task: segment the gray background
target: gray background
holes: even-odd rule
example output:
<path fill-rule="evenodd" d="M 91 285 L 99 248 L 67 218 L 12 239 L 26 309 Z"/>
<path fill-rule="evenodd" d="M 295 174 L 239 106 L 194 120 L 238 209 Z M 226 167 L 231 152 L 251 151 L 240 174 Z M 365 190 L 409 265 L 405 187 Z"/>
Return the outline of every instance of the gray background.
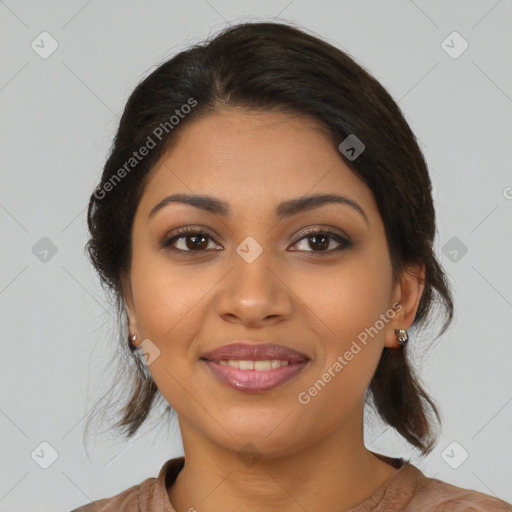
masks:
<path fill-rule="evenodd" d="M 94 499 L 110 496 L 156 474 L 165 460 L 183 453 L 179 433 L 158 432 L 158 424 L 148 425 L 129 443 L 107 436 L 97 436 L 88 455 L 83 446 L 84 419 L 109 376 L 102 373 L 115 349 L 112 318 L 97 279 L 83 253 L 87 236 L 84 207 L 99 177 L 125 101 L 141 78 L 177 51 L 237 21 L 281 19 L 294 21 L 348 52 L 380 80 L 398 102 L 421 143 L 432 174 L 439 225 L 437 250 L 454 286 L 457 309 L 455 323 L 431 350 L 412 350 L 426 388 L 438 402 L 444 424 L 437 448 L 423 460 L 401 438 L 375 421 L 366 430 L 367 447 L 390 455 L 409 456 L 428 476 L 497 496 L 512 502 L 511 473 L 512 381 L 510 377 L 512 312 L 512 249 L 511 234 L 512 190 L 511 157 L 512 63 L 511 1 L 471 1 L 259 1 L 206 0 L 141 2 L 85 0 L 52 2 L 0 0 L 2 59 L 0 86 L 2 153 L 0 212 L 2 235 L 0 294 L 2 356 L 0 360 L 0 511 L 65 511 Z M 449 55 L 441 43 L 456 30 L 470 46 L 457 59 Z M 58 49 L 45 60 L 31 46 L 32 42 L 50 48 L 49 38 L 40 43 L 45 30 L 58 42 Z M 59 455 L 46 470 L 39 466 L 52 451 L 41 442 L 48 442 Z M 58 250 L 54 255 L 40 252 L 48 242 L 46 236 Z M 453 54 L 463 47 L 453 36 L 447 40 Z M 457 469 L 450 467 L 465 453 L 470 455 Z"/>

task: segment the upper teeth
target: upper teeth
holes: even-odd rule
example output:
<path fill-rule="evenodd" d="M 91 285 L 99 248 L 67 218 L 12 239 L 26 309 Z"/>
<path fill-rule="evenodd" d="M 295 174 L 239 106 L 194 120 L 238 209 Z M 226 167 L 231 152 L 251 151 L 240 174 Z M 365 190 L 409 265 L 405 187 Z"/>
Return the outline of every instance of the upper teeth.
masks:
<path fill-rule="evenodd" d="M 260 360 L 256 361 L 250 360 L 222 360 L 217 362 L 222 365 L 228 365 L 234 368 L 245 370 L 268 370 L 278 368 L 282 366 L 287 366 L 290 362 L 286 360 Z"/>

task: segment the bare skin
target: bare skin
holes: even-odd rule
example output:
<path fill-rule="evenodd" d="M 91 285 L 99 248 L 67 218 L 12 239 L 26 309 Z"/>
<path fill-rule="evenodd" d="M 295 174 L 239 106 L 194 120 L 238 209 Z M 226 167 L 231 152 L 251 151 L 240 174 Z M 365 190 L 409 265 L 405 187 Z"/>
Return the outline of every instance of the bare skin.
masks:
<path fill-rule="evenodd" d="M 421 295 L 423 268 L 412 267 L 398 280 L 393 279 L 384 226 L 372 192 L 343 161 L 332 142 L 312 119 L 276 113 L 251 113 L 237 109 L 227 109 L 185 125 L 173 145 L 154 168 L 135 215 L 132 234 L 133 258 L 125 295 L 130 332 L 155 344 L 161 352 L 148 368 L 161 393 L 178 414 L 186 462 L 174 485 L 167 490 L 171 503 L 178 512 L 192 509 L 209 512 L 252 511 L 346 511 L 365 500 L 397 470 L 368 451 L 363 440 L 363 399 L 384 347 L 399 349 L 394 329 L 411 327 Z M 295 378 L 272 390 L 254 394 L 234 390 L 213 377 L 200 358 L 204 352 L 242 338 L 283 344 L 305 353 L 311 361 Z M 298 394 L 308 390 L 351 346 L 357 335 L 377 322 L 396 302 L 402 305 L 369 342 L 306 405 L 298 400 Z M 327 204 L 277 221 L 275 207 L 283 201 L 318 194 L 338 194 L 355 201 L 365 214 L 346 204 Z M 225 217 L 182 203 L 169 203 L 148 219 L 149 212 L 164 198 L 175 193 L 211 195 L 229 204 L 232 215 Z M 187 234 L 164 249 L 160 242 L 183 226 L 195 227 L 207 235 L 204 243 Z M 327 229 L 351 242 L 347 246 L 331 238 L 325 239 L 325 246 L 305 236 L 305 228 Z M 249 264 L 235 250 L 249 236 L 263 249 L 261 255 Z M 244 464 L 237 453 L 250 441 L 262 457 L 253 465 Z"/>

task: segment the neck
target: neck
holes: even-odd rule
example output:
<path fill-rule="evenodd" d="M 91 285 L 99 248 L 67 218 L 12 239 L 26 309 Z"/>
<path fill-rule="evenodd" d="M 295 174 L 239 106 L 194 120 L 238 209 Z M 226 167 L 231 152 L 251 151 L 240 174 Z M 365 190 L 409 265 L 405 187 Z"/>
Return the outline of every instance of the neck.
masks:
<path fill-rule="evenodd" d="M 338 430 L 327 435 L 317 442 L 305 446 L 290 453 L 259 453 L 252 458 L 241 458 L 238 453 L 207 440 L 196 430 L 180 421 L 185 455 L 185 465 L 173 486 L 168 489 L 169 498 L 177 512 L 182 512 L 195 509 L 210 512 L 224 512 L 234 510 L 245 510 L 270 512 L 280 510 L 318 512 L 328 510 L 349 510 L 366 499 L 397 470 L 378 458 L 363 445 L 362 405 L 355 415 Z"/>

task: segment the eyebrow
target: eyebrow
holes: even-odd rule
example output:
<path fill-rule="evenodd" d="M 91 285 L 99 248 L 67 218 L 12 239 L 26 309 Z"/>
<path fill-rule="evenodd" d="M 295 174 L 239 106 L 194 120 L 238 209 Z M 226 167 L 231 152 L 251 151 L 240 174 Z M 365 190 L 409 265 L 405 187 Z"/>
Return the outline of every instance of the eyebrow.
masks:
<path fill-rule="evenodd" d="M 321 194 L 291 199 L 280 203 L 276 209 L 276 219 L 280 220 L 291 217 L 300 213 L 318 208 L 328 204 L 340 204 L 348 206 L 359 213 L 363 217 L 367 224 L 369 224 L 368 219 L 362 207 L 355 201 L 346 196 L 331 194 Z M 165 198 L 152 208 L 148 216 L 148 220 L 157 212 L 169 204 L 174 203 L 183 203 L 209 212 L 213 214 L 225 217 L 229 217 L 231 213 L 229 204 L 219 199 L 205 195 L 173 194 Z"/>

